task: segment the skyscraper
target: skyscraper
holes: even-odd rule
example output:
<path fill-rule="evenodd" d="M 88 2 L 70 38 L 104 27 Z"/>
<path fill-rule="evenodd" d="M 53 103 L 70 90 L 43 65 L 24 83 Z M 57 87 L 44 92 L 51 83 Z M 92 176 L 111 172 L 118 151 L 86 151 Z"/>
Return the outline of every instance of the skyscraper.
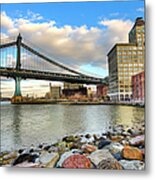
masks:
<path fill-rule="evenodd" d="M 143 71 L 144 71 L 145 43 L 145 23 L 143 19 L 141 18 L 137 18 L 133 27 L 129 33 L 129 43 L 121 43 L 115 44 L 113 48 L 109 51 L 108 55 L 109 77 L 109 95 L 111 100 L 114 101 L 126 101 L 131 99 L 132 97 L 132 86 L 131 77 Z"/>

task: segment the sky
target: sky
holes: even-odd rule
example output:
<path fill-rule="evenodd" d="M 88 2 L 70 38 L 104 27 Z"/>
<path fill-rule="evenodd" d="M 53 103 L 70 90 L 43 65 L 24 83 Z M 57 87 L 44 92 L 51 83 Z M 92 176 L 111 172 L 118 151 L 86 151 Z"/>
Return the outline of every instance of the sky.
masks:
<path fill-rule="evenodd" d="M 132 0 L 128 1 L 114 1 L 92 2 L 78 2 L 40 3 L 34 3 L 2 4 L 1 11 L 1 39 L 16 36 L 20 32 L 23 37 L 39 47 L 50 56 L 54 57 L 59 62 L 70 67 L 86 74 L 90 74 L 99 77 L 104 77 L 108 75 L 108 70 L 107 55 L 109 51 L 114 45 L 116 43 L 128 42 L 128 34 L 133 25 L 136 18 L 139 17 L 144 17 L 144 0 Z M 48 90 L 49 82 L 45 81 L 29 80 L 22 80 L 21 86 L 23 94 L 38 95 L 44 95 Z M 2 78 L 2 96 L 12 96 L 14 91 L 14 81 Z"/>

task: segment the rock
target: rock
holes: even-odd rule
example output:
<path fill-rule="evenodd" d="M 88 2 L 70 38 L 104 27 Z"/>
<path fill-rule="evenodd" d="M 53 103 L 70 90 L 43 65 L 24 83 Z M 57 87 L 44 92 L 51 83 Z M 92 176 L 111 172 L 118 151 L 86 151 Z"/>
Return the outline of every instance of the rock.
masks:
<path fill-rule="evenodd" d="M 22 163 L 26 161 L 29 162 L 33 162 L 33 164 L 38 157 L 38 155 L 36 154 L 31 154 L 33 155 L 26 153 L 24 154 L 22 154 L 15 159 L 13 163 L 13 167 L 14 166 L 18 164 Z"/>
<path fill-rule="evenodd" d="M 3 160 L 14 159 L 17 157 L 17 152 L 15 150 L 14 152 L 10 152 L 9 154 L 3 156 Z"/>
<path fill-rule="evenodd" d="M 39 158 L 40 163 L 45 165 L 47 167 L 54 167 L 55 164 L 59 158 L 59 154 L 54 152 L 50 153 L 46 151 L 45 152 L 44 150 L 40 156 L 40 160 Z"/>
<path fill-rule="evenodd" d="M 124 140 L 124 137 L 119 135 L 112 136 L 111 134 L 110 139 L 114 142 L 120 142 L 123 138 Z"/>
<path fill-rule="evenodd" d="M 13 163 L 17 156 L 17 152 L 12 152 L 8 154 L 6 154 L 0 158 L 0 164 L 4 166 L 11 164 L 10 165 Z"/>
<path fill-rule="evenodd" d="M 129 141 L 127 139 L 123 139 L 121 142 L 121 144 L 125 146 L 125 145 L 129 145 Z"/>
<path fill-rule="evenodd" d="M 83 152 L 87 153 L 91 153 L 97 150 L 97 147 L 89 144 L 85 144 L 80 148 L 84 151 Z"/>
<path fill-rule="evenodd" d="M 102 149 L 103 147 L 110 144 L 112 142 L 108 140 L 101 139 L 98 145 L 98 149 Z"/>
<path fill-rule="evenodd" d="M 90 154 L 88 157 L 90 160 L 95 166 L 96 167 L 99 169 L 122 169 L 121 165 L 119 163 L 111 154 L 107 149 L 101 149 L 103 150 L 98 150 Z"/>
<path fill-rule="evenodd" d="M 122 156 L 120 152 L 116 152 L 118 153 L 113 154 L 114 158 L 118 160 L 118 161 L 122 160 Z"/>
<path fill-rule="evenodd" d="M 79 136 L 74 137 L 76 136 L 70 135 L 72 136 L 67 136 L 62 139 L 62 141 L 69 142 L 76 142 L 81 139 L 80 138 Z"/>
<path fill-rule="evenodd" d="M 46 164 L 46 168 L 51 168 L 55 167 L 56 164 L 59 158 L 59 154 L 57 153 L 51 153 L 53 154 L 53 158 L 51 159 L 49 163 Z"/>
<path fill-rule="evenodd" d="M 15 167 L 28 168 L 35 168 L 39 167 L 39 164 L 37 163 L 24 162 L 16 165 L 15 166 Z"/>
<path fill-rule="evenodd" d="M 106 158 L 108 159 L 104 159 L 97 165 L 97 169 L 101 169 L 114 170 L 122 170 L 123 169 L 121 165 L 118 161 L 113 158 L 114 159 L 110 158 Z"/>
<path fill-rule="evenodd" d="M 122 151 L 122 156 L 124 159 L 133 160 L 143 160 L 143 156 L 141 150 L 137 149 L 139 148 L 129 146 L 125 146 L 123 150 Z"/>
<path fill-rule="evenodd" d="M 127 132 L 131 134 L 132 136 L 136 136 L 141 134 L 141 131 L 137 129 L 131 128 L 132 129 L 128 129 Z"/>
<path fill-rule="evenodd" d="M 44 147 L 43 150 L 48 151 L 51 147 L 52 146 L 48 145 Z"/>
<path fill-rule="evenodd" d="M 144 139 L 145 138 L 144 135 L 139 135 L 141 136 L 137 136 L 133 138 L 130 140 L 129 141 L 130 145 L 136 146 L 140 146 L 140 145 L 144 146 L 144 142 L 145 144 Z"/>
<path fill-rule="evenodd" d="M 63 154 L 66 150 L 66 147 L 67 143 L 63 141 L 61 142 L 59 142 L 57 148 L 58 146 L 58 150 L 59 154 Z"/>
<path fill-rule="evenodd" d="M 125 170 L 144 170 L 145 169 L 145 165 L 144 162 L 137 160 L 131 160 L 133 161 L 125 160 L 120 160 L 119 162 Z"/>
<path fill-rule="evenodd" d="M 80 168 L 87 169 L 91 168 L 91 164 L 90 160 L 83 155 L 77 154 L 69 156 L 67 159 L 66 158 L 62 165 L 63 168 Z"/>
<path fill-rule="evenodd" d="M 110 149 L 109 150 L 112 154 L 121 153 L 124 147 L 124 146 L 117 142 L 112 142 L 111 144 L 105 147 L 106 148 Z"/>
<path fill-rule="evenodd" d="M 85 138 L 90 139 L 91 137 L 91 135 L 90 134 L 86 134 L 85 137 Z"/>
<path fill-rule="evenodd" d="M 26 150 L 24 149 L 19 149 L 18 152 L 20 154 L 21 154 Z"/>
<path fill-rule="evenodd" d="M 97 150 L 89 155 L 88 157 L 95 166 L 97 166 L 103 159 L 112 158 L 113 158 L 113 157 L 109 151 L 110 150 L 104 149 L 100 149 L 102 150 Z"/>
<path fill-rule="evenodd" d="M 66 159 L 70 156 L 75 154 L 79 154 L 79 151 L 78 153 L 79 150 L 71 150 L 73 151 L 69 151 L 62 154 L 58 162 L 57 163 L 56 167 L 62 167 L 62 165 L 65 159 Z"/>

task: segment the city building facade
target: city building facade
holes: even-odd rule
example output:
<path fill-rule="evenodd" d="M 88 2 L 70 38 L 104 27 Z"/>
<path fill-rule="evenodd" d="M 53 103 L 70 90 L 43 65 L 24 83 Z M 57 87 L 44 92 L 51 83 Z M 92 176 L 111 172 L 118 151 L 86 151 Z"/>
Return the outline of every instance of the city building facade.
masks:
<path fill-rule="evenodd" d="M 132 77 L 132 99 L 135 103 L 136 102 L 144 103 L 145 93 L 145 76 L 144 71 L 142 72 L 137 74 L 133 76 Z"/>
<path fill-rule="evenodd" d="M 108 96 L 109 85 L 108 87 L 108 85 L 100 84 L 98 85 L 97 86 L 97 97 L 100 98 L 106 98 L 104 97 Z"/>
<path fill-rule="evenodd" d="M 75 98 L 73 97 L 78 98 L 83 98 L 83 96 L 87 96 L 87 89 L 85 86 L 84 88 L 82 84 L 64 83 L 64 89 L 62 91 L 63 97 L 70 98 L 68 97 Z"/>
<path fill-rule="evenodd" d="M 141 18 L 137 18 L 133 27 L 129 33 L 129 43 L 121 43 L 115 44 L 113 48 L 109 51 L 108 55 L 109 79 L 109 91 L 108 95 L 110 96 L 110 100 L 113 101 L 130 101 L 132 98 L 132 82 L 131 77 L 142 71 L 144 71 L 145 43 L 145 23 L 143 19 Z"/>

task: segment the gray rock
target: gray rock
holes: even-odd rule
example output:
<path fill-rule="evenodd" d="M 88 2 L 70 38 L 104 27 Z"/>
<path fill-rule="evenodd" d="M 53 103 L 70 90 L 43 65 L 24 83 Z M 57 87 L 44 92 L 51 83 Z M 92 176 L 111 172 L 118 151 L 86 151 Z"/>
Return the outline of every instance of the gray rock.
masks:
<path fill-rule="evenodd" d="M 57 157 L 59 158 L 59 157 L 58 153 L 52 152 L 53 153 L 46 152 L 48 151 L 43 151 L 40 156 L 40 161 L 39 159 L 40 163 L 41 163 L 45 165 L 48 165 L 51 161 Z"/>
<path fill-rule="evenodd" d="M 104 149 L 100 150 L 98 150 L 90 154 L 88 157 L 95 166 L 96 166 L 103 160 L 109 158 L 113 159 L 114 158 L 109 151 L 110 150 Z"/>
<path fill-rule="evenodd" d="M 119 162 L 125 170 L 144 170 L 145 169 L 145 165 L 144 162 L 137 160 L 131 160 L 133 161 L 125 160 L 120 160 Z"/>
<path fill-rule="evenodd" d="M 98 169 L 117 169 L 121 170 L 122 168 L 122 167 L 119 162 L 115 159 L 107 149 L 101 149 L 103 150 L 98 150 L 92 153 L 88 157 L 93 164 Z"/>

